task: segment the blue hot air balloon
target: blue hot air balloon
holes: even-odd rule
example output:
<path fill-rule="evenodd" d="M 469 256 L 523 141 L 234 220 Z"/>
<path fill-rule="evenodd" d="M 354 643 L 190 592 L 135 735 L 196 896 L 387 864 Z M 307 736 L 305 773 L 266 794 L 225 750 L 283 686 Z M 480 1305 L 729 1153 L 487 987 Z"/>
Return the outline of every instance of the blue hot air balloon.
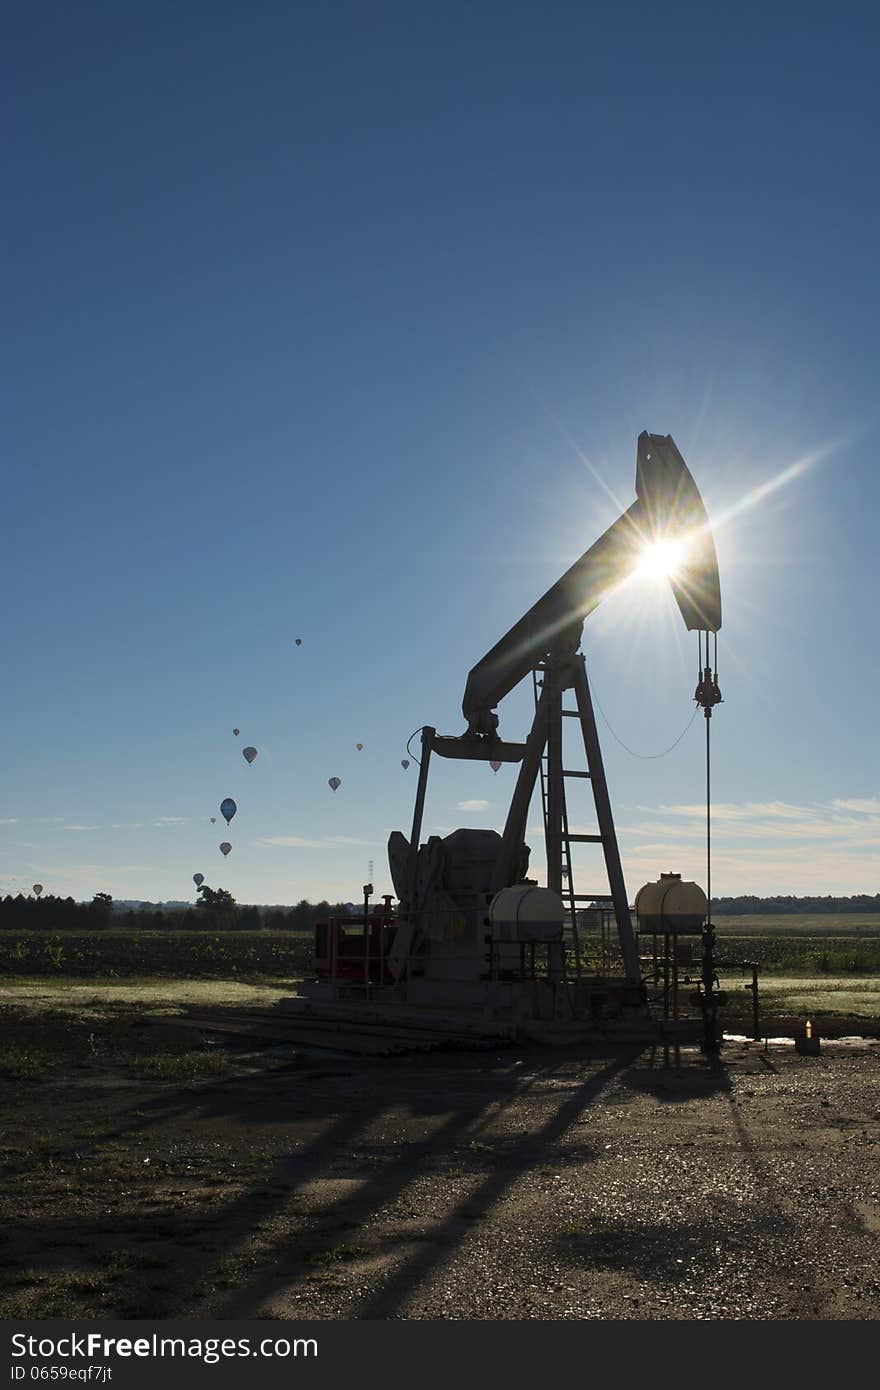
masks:
<path fill-rule="evenodd" d="M 232 798 L 227 798 L 222 801 L 220 808 L 221 813 L 225 819 L 228 825 L 236 813 L 238 807 Z"/>

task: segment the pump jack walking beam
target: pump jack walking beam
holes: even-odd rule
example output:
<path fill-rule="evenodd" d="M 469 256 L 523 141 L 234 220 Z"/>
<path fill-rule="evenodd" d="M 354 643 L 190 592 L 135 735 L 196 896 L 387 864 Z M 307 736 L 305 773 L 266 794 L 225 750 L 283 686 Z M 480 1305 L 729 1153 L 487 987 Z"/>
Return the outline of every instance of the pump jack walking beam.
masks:
<path fill-rule="evenodd" d="M 721 605 L 716 556 L 709 521 L 700 493 L 672 437 L 641 433 L 637 443 L 636 486 L 637 499 L 470 671 L 462 705 L 469 735 L 490 739 L 496 736 L 498 720 L 493 708 L 551 651 L 562 645 L 576 649 L 585 619 L 633 569 L 647 544 L 667 537 L 688 538 L 688 553 L 678 572 L 669 579 L 687 629 L 717 632 L 721 625 Z"/>

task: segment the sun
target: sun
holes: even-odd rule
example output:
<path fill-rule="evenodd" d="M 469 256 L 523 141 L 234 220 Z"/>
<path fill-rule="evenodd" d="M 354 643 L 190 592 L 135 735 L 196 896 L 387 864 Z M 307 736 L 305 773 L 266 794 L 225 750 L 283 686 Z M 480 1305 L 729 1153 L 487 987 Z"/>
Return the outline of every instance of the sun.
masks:
<path fill-rule="evenodd" d="M 658 582 L 675 577 L 683 565 L 687 548 L 686 542 L 681 539 L 661 538 L 646 544 L 636 563 L 635 573 L 640 576 Z"/>

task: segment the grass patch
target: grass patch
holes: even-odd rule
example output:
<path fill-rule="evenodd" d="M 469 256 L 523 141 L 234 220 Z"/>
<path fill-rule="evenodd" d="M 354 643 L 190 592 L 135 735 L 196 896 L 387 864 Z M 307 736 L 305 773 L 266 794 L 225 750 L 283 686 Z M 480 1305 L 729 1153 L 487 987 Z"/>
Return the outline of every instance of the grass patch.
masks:
<path fill-rule="evenodd" d="M 305 1257 L 307 1263 L 313 1266 L 329 1266 L 334 1264 L 356 1260 L 368 1255 L 369 1251 L 366 1247 L 354 1244 L 344 1244 L 327 1249 L 314 1250 L 307 1253 Z"/>
<path fill-rule="evenodd" d="M 290 978 L 267 977 L 258 981 L 212 980 L 145 976 L 123 980 L 96 977 L 86 981 L 80 978 L 60 976 L 54 977 L 23 976 L 3 978 L 0 988 L 0 1003 L 40 1014 L 51 1012 L 97 1018 L 111 1016 L 121 1009 L 132 1009 L 157 1014 L 175 1014 L 191 1008 L 261 1010 L 273 1007 L 278 1000 L 291 994 L 295 984 Z"/>
<path fill-rule="evenodd" d="M 852 978 L 814 977 L 768 977 L 760 981 L 761 1008 L 767 1012 L 801 1015 L 814 1018 L 841 1016 L 850 1016 L 872 1020 L 880 1019 L 880 978 Z"/>
<path fill-rule="evenodd" d="M 136 1056 L 128 1059 L 128 1067 L 140 1075 L 155 1080 L 179 1080 L 199 1076 L 217 1076 L 229 1074 L 231 1062 L 228 1056 L 215 1052 L 189 1051 L 176 1054 L 160 1054 L 145 1056 Z"/>
<path fill-rule="evenodd" d="M 28 1268 L 20 1270 L 0 1270 L 0 1286 L 9 1287 L 29 1286 L 39 1283 L 42 1277 L 38 1271 L 32 1268 Z"/>
<path fill-rule="evenodd" d="M 55 1063 L 58 1058 L 45 1054 L 37 1049 L 12 1045 L 0 1046 L 0 1076 L 18 1080 L 37 1080 L 43 1076 L 47 1068 Z"/>

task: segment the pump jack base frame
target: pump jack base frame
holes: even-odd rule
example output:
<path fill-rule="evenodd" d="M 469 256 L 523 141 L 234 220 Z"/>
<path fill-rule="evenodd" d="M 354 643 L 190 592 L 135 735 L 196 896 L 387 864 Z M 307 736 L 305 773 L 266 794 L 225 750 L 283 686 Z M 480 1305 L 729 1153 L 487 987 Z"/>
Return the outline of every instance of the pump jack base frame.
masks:
<path fill-rule="evenodd" d="M 601 1017 L 560 1018 L 535 1016 L 534 1010 L 515 1016 L 512 1007 L 502 1007 L 496 995 L 496 1006 L 455 1008 L 443 1003 L 408 1002 L 394 986 L 375 987 L 366 999 L 362 989 L 346 997 L 337 989 L 335 998 L 324 985 L 305 983 L 301 993 L 280 999 L 275 1012 L 300 1030 L 314 1025 L 317 1045 L 333 1048 L 333 1031 L 347 1038 L 353 1030 L 412 1044 L 395 1050 L 420 1050 L 421 1046 L 479 1048 L 495 1044 L 528 1043 L 551 1046 L 587 1045 L 611 1042 L 638 1043 L 646 1046 L 699 1045 L 703 1036 L 703 1022 L 699 1017 L 674 1020 L 657 1017 L 645 1004 L 622 1007 Z M 591 982 L 598 996 L 626 984 L 617 979 Z"/>

